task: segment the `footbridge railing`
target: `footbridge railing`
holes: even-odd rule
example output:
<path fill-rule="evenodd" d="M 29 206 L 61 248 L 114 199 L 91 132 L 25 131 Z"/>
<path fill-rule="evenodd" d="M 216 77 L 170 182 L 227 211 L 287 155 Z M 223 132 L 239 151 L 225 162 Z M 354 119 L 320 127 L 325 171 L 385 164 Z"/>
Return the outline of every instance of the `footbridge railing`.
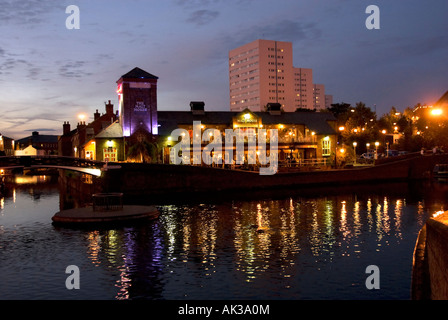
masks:
<path fill-rule="evenodd" d="M 26 168 L 28 167 L 40 165 L 63 166 L 77 167 L 90 168 L 99 168 L 103 166 L 104 162 L 85 159 L 73 157 L 59 156 L 4 156 L 0 157 L 0 167 L 7 168 L 7 167 L 22 166 Z"/>

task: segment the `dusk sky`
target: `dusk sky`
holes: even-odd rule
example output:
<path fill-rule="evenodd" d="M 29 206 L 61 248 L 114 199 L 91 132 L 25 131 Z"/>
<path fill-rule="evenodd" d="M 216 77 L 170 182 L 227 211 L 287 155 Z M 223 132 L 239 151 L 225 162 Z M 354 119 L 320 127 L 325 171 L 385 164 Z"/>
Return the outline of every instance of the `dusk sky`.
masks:
<path fill-rule="evenodd" d="M 418 103 L 433 104 L 448 90 L 448 0 L 372 0 L 164 0 L 95 0 L 85 1 L 69 0 L 0 0 L 0 83 L 1 87 L 0 110 L 0 133 L 15 139 L 23 138 L 35 130 L 43 134 L 61 134 L 63 121 L 69 121 L 73 126 L 78 122 L 77 115 L 82 112 L 88 115 L 87 122 L 91 121 L 95 110 L 104 111 L 104 102 L 110 100 L 118 107 L 116 80 L 135 67 L 139 67 L 159 77 L 158 88 L 158 110 L 188 110 L 190 100 L 205 101 L 206 110 L 229 110 L 228 51 L 256 39 L 287 41 L 293 42 L 294 66 L 313 69 L 313 82 L 325 84 L 327 94 L 332 94 L 335 102 L 355 103 L 361 101 L 373 108 L 375 104 L 379 117 L 394 105 L 399 111 Z M 368 30 L 364 24 L 368 16 L 365 12 L 367 5 L 376 4 L 380 9 L 380 30 Z M 80 29 L 68 30 L 65 25 L 68 15 L 65 11 L 70 4 L 80 8 Z"/>

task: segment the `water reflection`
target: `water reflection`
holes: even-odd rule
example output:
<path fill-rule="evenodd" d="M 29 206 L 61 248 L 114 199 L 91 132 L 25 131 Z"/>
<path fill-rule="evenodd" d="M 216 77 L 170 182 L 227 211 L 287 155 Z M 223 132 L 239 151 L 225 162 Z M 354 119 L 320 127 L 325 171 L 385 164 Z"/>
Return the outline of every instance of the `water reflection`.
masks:
<path fill-rule="evenodd" d="M 254 282 L 268 271 L 270 276 L 288 278 L 296 276 L 292 267 L 298 263 L 298 258 L 301 253 L 310 254 L 315 257 L 315 261 L 332 261 L 339 256 L 348 257 L 352 255 L 358 256 L 364 253 L 362 248 L 367 240 L 376 245 L 375 252 L 381 251 L 381 247 L 392 241 L 399 242 L 404 239 L 403 233 L 407 231 L 402 228 L 410 227 L 402 219 L 406 200 L 385 196 L 372 196 L 364 200 L 349 196 L 335 196 L 306 199 L 294 198 L 276 200 L 237 202 L 215 205 L 202 205 L 185 207 L 167 206 L 160 206 L 168 240 L 168 258 L 172 265 L 185 263 L 205 277 L 213 275 L 216 271 L 216 261 L 223 255 L 220 250 L 232 261 L 240 278 L 249 283 Z M 417 229 L 422 226 L 423 220 L 407 221 Z M 412 242 L 415 234 L 405 239 Z"/>
<path fill-rule="evenodd" d="M 159 222 L 150 226 L 143 226 L 139 229 L 109 230 L 101 233 L 97 230 L 88 233 L 87 255 L 93 265 L 99 267 L 104 263 L 118 275 L 114 284 L 117 289 L 114 299 L 159 298 L 199 298 L 278 297 L 300 297 L 297 292 L 297 285 L 303 277 L 315 277 L 330 265 L 344 265 L 337 267 L 348 271 L 357 265 L 355 260 L 368 255 L 373 261 L 390 247 L 406 241 L 410 249 L 415 241 L 416 233 L 422 227 L 428 212 L 423 199 L 417 202 L 415 215 L 407 204 L 406 196 L 369 193 L 365 195 L 361 193 L 318 197 L 290 197 L 275 199 L 182 205 L 159 205 L 162 214 Z M 403 256 L 398 256 L 387 262 L 396 265 Z M 305 290 L 318 294 L 313 288 L 299 288 Z M 405 216 L 404 208 L 409 208 Z M 412 253 L 408 250 L 408 260 Z M 408 277 L 402 281 L 407 284 Z M 351 259 L 348 263 L 344 259 Z"/>
<path fill-rule="evenodd" d="M 20 299 L 39 296 L 46 298 L 74 298 L 63 287 L 55 286 L 55 274 L 70 264 L 77 264 L 83 273 L 82 291 L 79 298 L 86 299 L 304 299 L 335 299 L 372 298 L 363 286 L 365 266 L 371 264 L 381 265 L 385 285 L 377 297 L 407 299 L 409 293 L 412 252 L 418 232 L 430 215 L 445 208 L 448 194 L 448 185 L 439 184 L 417 185 L 397 184 L 372 188 L 342 189 L 334 193 L 323 191 L 318 195 L 285 192 L 280 196 L 267 196 L 245 200 L 226 199 L 210 202 L 158 206 L 161 213 L 159 220 L 135 225 L 84 229 L 52 227 L 50 221 L 52 215 L 68 201 L 68 207 L 82 203 L 74 193 L 67 194 L 67 188 L 50 187 L 46 184 L 14 184 L 5 197 L 0 199 L 0 250 L 2 257 L 0 264 L 1 283 L 0 298 L 7 296 Z M 29 277 L 29 286 L 23 288 L 15 270 L 25 263 L 33 270 L 45 274 L 41 279 Z"/>

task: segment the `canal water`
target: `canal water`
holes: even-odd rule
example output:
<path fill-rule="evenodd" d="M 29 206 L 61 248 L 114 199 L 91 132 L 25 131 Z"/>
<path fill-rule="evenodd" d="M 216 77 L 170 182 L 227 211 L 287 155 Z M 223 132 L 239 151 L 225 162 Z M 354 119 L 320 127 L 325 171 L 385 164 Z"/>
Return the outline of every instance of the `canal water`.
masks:
<path fill-rule="evenodd" d="M 142 299 L 195 300 L 218 299 L 283 299 L 287 300 L 310 299 L 410 299 L 412 256 L 418 233 L 428 218 L 437 211 L 448 208 L 448 184 L 431 181 L 412 184 L 402 183 L 344 188 L 331 188 L 302 191 L 289 191 L 232 197 L 188 203 L 184 201 L 157 204 L 161 214 L 158 220 L 131 225 L 77 229 L 53 226 L 50 219 L 68 199 L 60 196 L 60 187 L 56 181 L 47 176 L 33 177 L 17 177 L 4 198 L 0 198 L 0 299 L 76 299 L 89 300 Z M 371 265 L 378 266 L 380 289 L 366 289 L 366 268 Z M 68 290 L 66 267 L 76 265 L 80 272 L 80 289 Z"/>

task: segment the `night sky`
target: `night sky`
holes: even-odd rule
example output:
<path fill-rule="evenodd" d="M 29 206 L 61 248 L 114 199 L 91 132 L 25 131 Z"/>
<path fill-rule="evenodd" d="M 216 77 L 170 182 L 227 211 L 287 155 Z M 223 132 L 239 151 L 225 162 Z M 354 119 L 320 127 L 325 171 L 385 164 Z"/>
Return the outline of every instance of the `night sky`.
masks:
<path fill-rule="evenodd" d="M 372 0 L 275 0 L 100 0 L 80 1 L 42 0 L 16 1 L 0 0 L 0 83 L 1 87 L 0 110 L 0 132 L 15 139 L 27 136 L 36 130 L 43 134 L 61 134 L 63 121 L 77 124 L 77 115 L 82 112 L 88 115 L 87 122 L 91 121 L 95 110 L 104 111 L 104 101 L 111 100 L 117 109 L 116 80 L 135 67 L 139 67 L 159 77 L 158 90 L 158 110 L 188 110 L 190 100 L 206 101 L 206 110 L 229 110 L 228 51 L 258 38 L 293 42 L 295 67 L 313 68 L 314 83 L 326 84 L 326 94 L 332 94 L 335 102 L 355 103 L 361 101 L 373 109 L 375 104 L 379 117 L 393 106 L 400 110 L 418 103 L 433 104 L 448 90 L 448 0 Z M 376 4 L 380 9 L 380 30 L 368 30 L 365 25 L 367 5 Z M 80 29 L 66 29 L 66 20 L 69 15 L 65 12 L 68 5 L 77 5 L 80 10 Z"/>

